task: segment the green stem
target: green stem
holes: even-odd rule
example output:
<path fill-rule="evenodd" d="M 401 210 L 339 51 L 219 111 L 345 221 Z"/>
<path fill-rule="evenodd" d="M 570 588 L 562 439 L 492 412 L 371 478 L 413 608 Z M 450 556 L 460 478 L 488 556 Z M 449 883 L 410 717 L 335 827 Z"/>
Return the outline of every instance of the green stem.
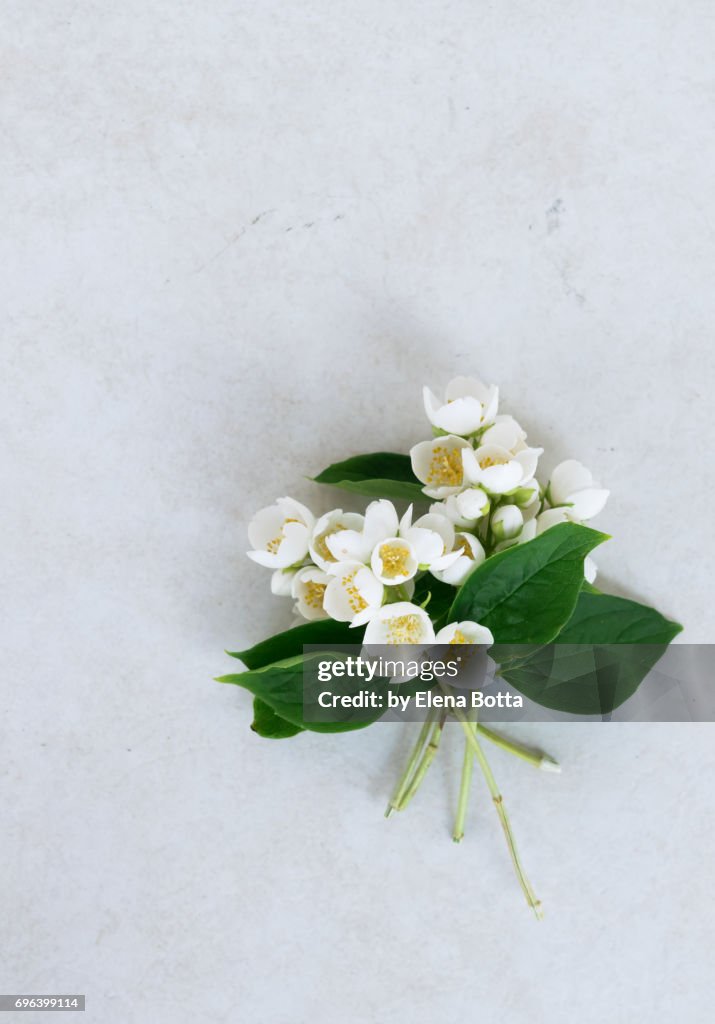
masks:
<path fill-rule="evenodd" d="M 434 717 L 434 712 L 430 711 L 427 716 L 418 736 L 417 741 L 411 752 L 405 771 L 398 782 L 392 797 L 385 812 L 385 817 L 389 817 L 393 811 L 398 809 L 401 801 L 407 789 L 418 761 L 425 745 Z"/>
<path fill-rule="evenodd" d="M 464 756 L 462 770 L 458 803 L 453 835 L 454 842 L 460 842 L 464 836 L 464 828 L 473 771 L 474 753 L 470 744 L 465 740 Z"/>
<path fill-rule="evenodd" d="M 396 809 L 400 811 L 405 810 L 420 785 L 438 750 L 446 717 L 446 712 L 441 714 L 439 720 L 434 724 L 430 738 L 412 779 L 402 797 Z"/>
<path fill-rule="evenodd" d="M 497 746 L 512 754 L 545 771 L 560 772 L 561 768 L 557 761 L 542 751 L 529 747 L 507 738 L 483 725 L 479 724 L 477 728 L 484 736 Z"/>
<path fill-rule="evenodd" d="M 520 859 L 503 799 L 488 762 L 474 733 L 468 721 L 459 709 L 453 709 L 473 750 L 483 774 L 499 817 L 516 874 L 528 903 L 533 910 L 537 918 L 541 917 L 541 905 L 535 894 L 526 874 Z"/>

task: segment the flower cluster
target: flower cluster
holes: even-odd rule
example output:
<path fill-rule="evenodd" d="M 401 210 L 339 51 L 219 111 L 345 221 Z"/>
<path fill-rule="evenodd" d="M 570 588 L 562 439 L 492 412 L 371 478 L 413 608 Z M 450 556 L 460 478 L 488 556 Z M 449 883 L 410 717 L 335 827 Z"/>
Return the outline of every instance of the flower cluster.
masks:
<path fill-rule="evenodd" d="M 416 444 L 410 451 L 412 470 L 427 498 L 435 499 L 428 512 L 415 519 L 412 504 L 401 517 L 388 499 L 371 501 L 363 514 L 334 509 L 317 519 L 304 505 L 287 496 L 257 513 L 249 525 L 250 558 L 273 571 L 272 592 L 293 597 L 297 614 L 308 620 L 330 618 L 365 628 L 364 643 L 492 643 L 490 631 L 476 622 L 451 623 L 436 632 L 426 606 L 413 603 L 416 579 L 427 572 L 441 582 L 458 588 L 475 566 L 504 549 L 528 541 L 560 522 L 587 522 L 604 507 L 609 492 L 595 485 L 591 473 L 577 461 L 568 460 L 557 466 L 545 487 L 536 478 L 539 457 L 544 449 L 527 446 L 526 433 L 512 416 L 500 414 L 498 390 L 472 378 L 457 377 L 448 384 L 443 402 L 425 387 L 424 404 L 434 437 Z M 594 564 L 587 558 L 586 575 L 591 581 L 595 576 Z"/>

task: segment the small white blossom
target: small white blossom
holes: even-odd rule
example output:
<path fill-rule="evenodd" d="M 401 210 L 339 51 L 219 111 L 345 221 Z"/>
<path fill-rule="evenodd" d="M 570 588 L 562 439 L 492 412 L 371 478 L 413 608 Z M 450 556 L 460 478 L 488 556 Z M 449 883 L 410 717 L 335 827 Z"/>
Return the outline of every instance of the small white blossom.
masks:
<path fill-rule="evenodd" d="M 409 542 L 413 549 L 420 568 L 433 570 L 445 568 L 457 559 L 451 554 L 454 542 L 454 527 L 450 519 L 440 512 L 434 511 L 422 516 L 412 523 L 412 505 L 407 511 L 400 521 L 399 536 Z"/>
<path fill-rule="evenodd" d="M 464 469 L 462 459 L 462 451 L 472 451 L 469 441 L 454 435 L 448 435 L 415 444 L 410 452 L 412 468 L 415 475 L 424 485 L 423 490 L 429 497 L 443 499 L 462 490 L 464 486 Z"/>
<path fill-rule="evenodd" d="M 319 518 L 312 531 L 309 547 L 309 552 L 313 561 L 325 571 L 334 563 L 339 560 L 330 549 L 327 542 L 329 538 L 343 531 L 362 531 L 364 524 L 365 517 L 357 513 L 346 513 L 341 509 L 335 509 Z"/>
<path fill-rule="evenodd" d="M 454 498 L 458 513 L 469 523 L 473 523 L 484 516 L 489 511 L 490 505 L 490 499 L 486 492 L 480 487 L 469 487 Z"/>
<path fill-rule="evenodd" d="M 276 569 L 271 576 L 271 592 L 277 596 L 292 596 L 292 590 L 293 580 L 296 574 L 297 570 L 283 569 Z"/>
<path fill-rule="evenodd" d="M 478 485 L 490 494 L 499 495 L 507 493 L 520 487 L 531 481 L 535 473 L 539 456 L 544 450 L 540 448 L 525 448 L 514 454 L 509 450 L 498 445 L 481 445 L 476 451 L 470 448 L 462 451 L 464 476 L 468 482 Z"/>
<path fill-rule="evenodd" d="M 436 643 L 454 645 L 477 644 L 492 645 L 494 641 L 493 635 L 488 628 L 470 620 L 466 620 L 461 622 L 451 623 L 439 630 L 436 636 Z"/>
<path fill-rule="evenodd" d="M 480 430 L 486 425 L 494 422 L 498 406 L 498 388 L 485 386 L 480 380 L 467 377 L 456 377 L 447 385 L 444 401 L 440 401 L 428 387 L 423 388 L 424 407 L 428 417 L 434 427 L 448 434 L 467 436 Z"/>
<path fill-rule="evenodd" d="M 594 481 L 591 472 L 579 462 L 575 460 L 566 460 L 557 466 L 552 473 L 547 492 L 548 501 L 553 507 L 568 506 L 570 516 L 579 521 L 589 520 L 599 513 L 605 505 L 610 491 L 600 488 Z"/>
<path fill-rule="evenodd" d="M 330 567 L 330 580 L 327 584 L 323 600 L 323 606 L 328 615 L 338 621 L 350 622 L 352 626 L 362 625 L 370 619 L 380 607 L 384 593 L 384 587 L 371 570 L 359 561 L 336 563 Z"/>
<path fill-rule="evenodd" d="M 500 541 L 512 539 L 520 533 L 524 524 L 524 519 L 521 511 L 516 505 L 508 504 L 499 507 L 491 518 L 490 526 L 493 534 Z"/>
<path fill-rule="evenodd" d="M 330 578 L 322 569 L 312 566 L 297 571 L 293 580 L 292 595 L 296 600 L 294 610 L 308 620 L 315 620 L 327 618 L 328 614 L 323 605 L 325 592 Z"/>
<path fill-rule="evenodd" d="M 456 560 L 449 566 L 441 570 L 432 569 L 432 575 L 442 582 L 459 587 L 471 570 L 484 561 L 486 556 L 485 551 L 481 543 L 473 534 L 462 532 L 456 532 L 453 551 L 458 553 Z"/>
<path fill-rule="evenodd" d="M 398 602 L 382 606 L 377 613 L 368 623 L 364 638 L 364 645 L 394 644 L 394 645 L 431 643 L 436 638 L 430 616 L 422 608 L 409 602 Z"/>
<path fill-rule="evenodd" d="M 493 425 L 482 434 L 480 444 L 485 445 L 497 445 L 515 454 L 526 447 L 525 442 L 527 436 L 525 431 L 511 415 L 498 415 Z"/>
<path fill-rule="evenodd" d="M 311 532 L 315 524 L 315 517 L 305 506 L 289 497 L 284 497 L 277 500 L 276 504 L 260 510 L 253 518 L 248 527 L 248 536 L 254 550 L 247 552 L 249 558 L 268 568 L 286 568 L 302 561 L 308 553 Z"/>
<path fill-rule="evenodd" d="M 374 548 L 379 542 L 397 535 L 399 526 L 398 514 L 392 502 L 386 499 L 379 499 L 368 504 L 361 526 L 333 532 L 326 537 L 326 545 L 336 561 L 358 561 L 369 565 Z"/>
<path fill-rule="evenodd" d="M 371 558 L 371 567 L 374 574 L 381 583 L 388 585 L 399 585 L 414 577 L 419 567 L 419 563 L 412 545 L 404 539 L 397 537 L 391 537 L 380 542 L 375 546 Z"/>

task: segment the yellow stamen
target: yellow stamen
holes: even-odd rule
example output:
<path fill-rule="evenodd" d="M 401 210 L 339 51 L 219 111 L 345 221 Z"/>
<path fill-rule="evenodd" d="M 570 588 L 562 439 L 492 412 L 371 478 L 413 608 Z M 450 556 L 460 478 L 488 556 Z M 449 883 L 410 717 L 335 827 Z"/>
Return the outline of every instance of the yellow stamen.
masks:
<path fill-rule="evenodd" d="M 441 486 L 460 486 L 463 481 L 463 470 L 461 454 L 461 449 L 456 448 L 448 449 L 443 446 L 439 445 L 433 448 L 427 481 L 430 484 Z"/>
<path fill-rule="evenodd" d="M 400 544 L 392 544 L 386 543 L 381 545 L 379 553 L 382 561 L 382 574 L 390 579 L 400 576 L 407 576 L 409 573 L 408 562 L 410 555 L 410 551 L 408 547 Z"/>
<path fill-rule="evenodd" d="M 416 643 L 420 641 L 422 623 L 420 617 L 414 614 L 407 614 L 390 619 L 387 623 L 387 632 L 388 638 L 387 642 L 392 644 L 411 643 Z"/>
<path fill-rule="evenodd" d="M 313 581 L 308 581 L 304 584 L 303 599 L 305 604 L 314 609 L 322 609 L 326 584 Z"/>
<path fill-rule="evenodd" d="M 358 588 L 353 581 L 356 573 L 360 570 L 356 569 L 342 578 L 341 583 L 345 590 L 348 596 L 348 601 L 352 611 L 356 614 L 367 608 L 367 603 L 360 593 Z"/>

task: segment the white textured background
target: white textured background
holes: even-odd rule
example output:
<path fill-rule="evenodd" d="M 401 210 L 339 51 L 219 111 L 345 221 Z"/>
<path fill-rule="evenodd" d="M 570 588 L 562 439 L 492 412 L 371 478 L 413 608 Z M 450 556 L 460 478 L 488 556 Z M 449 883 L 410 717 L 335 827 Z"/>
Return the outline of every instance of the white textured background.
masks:
<path fill-rule="evenodd" d="M 363 2 L 3 0 L 0 82 L 3 548 L 0 987 L 4 992 L 86 991 L 89 1019 L 108 1024 L 211 1022 L 432 1024 L 437 1019 L 584 1024 L 711 1020 L 713 797 L 713 726 L 536 726 L 531 734 L 564 763 L 564 776 L 543 776 L 495 751 L 493 759 L 528 867 L 548 915 L 539 926 L 522 903 L 492 810 L 478 782 L 468 837 L 459 848 L 449 838 L 460 754 L 455 735 L 406 817 L 383 821 L 382 807 L 410 737 L 385 726 L 348 736 L 269 743 L 251 734 L 248 696 L 210 680 L 230 667 L 221 649 L 245 646 L 289 621 L 288 606 L 267 594 L 267 576 L 243 558 L 246 519 L 284 492 L 324 509 L 336 499 L 303 479 L 337 457 L 382 447 L 401 450 L 427 434 L 418 389 L 467 371 L 501 383 L 505 404 L 547 448 L 546 468 L 567 455 L 583 458 L 614 494 L 600 525 L 615 537 L 598 556 L 603 575 L 685 623 L 684 640 L 712 640 L 712 431 L 715 225 L 715 11 L 710 0 Z"/>

